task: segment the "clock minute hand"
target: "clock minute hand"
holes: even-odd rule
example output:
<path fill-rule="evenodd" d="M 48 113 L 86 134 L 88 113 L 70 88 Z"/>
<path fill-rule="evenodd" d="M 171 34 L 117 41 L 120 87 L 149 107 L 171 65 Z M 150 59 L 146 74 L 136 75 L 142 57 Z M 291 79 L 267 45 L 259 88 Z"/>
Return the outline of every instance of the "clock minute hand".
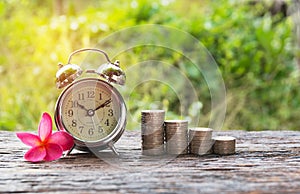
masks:
<path fill-rule="evenodd" d="M 95 109 L 94 111 L 98 111 L 97 110 L 104 107 L 110 103 L 111 103 L 111 99 L 110 99 L 106 101 Z"/>

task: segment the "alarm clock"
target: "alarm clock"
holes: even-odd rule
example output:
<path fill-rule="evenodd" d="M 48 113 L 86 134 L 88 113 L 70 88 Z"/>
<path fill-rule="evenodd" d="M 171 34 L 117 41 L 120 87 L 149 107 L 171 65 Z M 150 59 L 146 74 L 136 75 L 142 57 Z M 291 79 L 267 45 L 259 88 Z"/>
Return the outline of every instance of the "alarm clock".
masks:
<path fill-rule="evenodd" d="M 119 155 L 113 144 L 118 141 L 125 129 L 126 125 L 126 115 L 127 111 L 125 103 L 120 93 L 112 84 L 124 85 L 126 77 L 124 72 L 120 67 L 119 61 L 112 63 L 106 53 L 100 49 L 92 48 L 85 48 L 74 51 L 70 54 L 66 65 L 59 64 L 59 69 L 56 74 L 56 86 L 60 89 L 64 88 L 56 103 L 54 118 L 58 130 L 68 132 L 74 139 L 74 148 L 83 151 L 98 151 L 109 148 L 116 154 Z M 96 69 L 92 69 L 82 70 L 81 67 L 75 64 L 71 64 L 71 59 L 73 55 L 87 51 L 99 52 L 105 56 L 107 63 L 102 64 Z M 74 149 L 72 149 L 66 154 L 68 154 Z M 82 77 L 84 72 L 86 76 Z"/>

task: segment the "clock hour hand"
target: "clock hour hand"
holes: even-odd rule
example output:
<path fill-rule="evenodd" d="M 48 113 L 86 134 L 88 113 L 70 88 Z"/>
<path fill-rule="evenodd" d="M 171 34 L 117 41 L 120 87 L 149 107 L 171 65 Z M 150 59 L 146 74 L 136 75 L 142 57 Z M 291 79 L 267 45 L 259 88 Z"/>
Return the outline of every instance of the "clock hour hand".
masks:
<path fill-rule="evenodd" d="M 77 102 L 77 105 L 81 108 L 87 111 L 89 110 L 87 109 L 82 105 Z"/>
<path fill-rule="evenodd" d="M 94 111 L 98 111 L 97 110 L 106 106 L 111 103 L 111 98 L 109 99 L 95 109 Z"/>

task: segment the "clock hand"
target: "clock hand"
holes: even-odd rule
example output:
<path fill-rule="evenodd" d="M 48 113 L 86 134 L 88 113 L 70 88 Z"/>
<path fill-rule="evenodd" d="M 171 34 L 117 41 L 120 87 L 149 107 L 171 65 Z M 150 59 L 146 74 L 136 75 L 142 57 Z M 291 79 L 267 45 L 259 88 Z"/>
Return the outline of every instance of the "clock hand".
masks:
<path fill-rule="evenodd" d="M 85 110 L 86 112 L 86 116 L 89 116 L 89 110 L 87 109 L 82 105 L 77 102 L 77 104 L 80 108 Z"/>
<path fill-rule="evenodd" d="M 89 110 L 87 109 L 82 105 L 77 102 L 77 105 L 81 108 L 87 111 Z"/>
<path fill-rule="evenodd" d="M 93 117 L 94 116 L 91 117 L 94 128 L 95 131 L 97 128 L 96 123 L 95 125 L 95 121 Z"/>
<path fill-rule="evenodd" d="M 110 103 L 111 103 L 111 97 L 110 99 L 106 101 L 95 109 L 93 110 L 96 111 L 99 109 L 104 107 Z"/>

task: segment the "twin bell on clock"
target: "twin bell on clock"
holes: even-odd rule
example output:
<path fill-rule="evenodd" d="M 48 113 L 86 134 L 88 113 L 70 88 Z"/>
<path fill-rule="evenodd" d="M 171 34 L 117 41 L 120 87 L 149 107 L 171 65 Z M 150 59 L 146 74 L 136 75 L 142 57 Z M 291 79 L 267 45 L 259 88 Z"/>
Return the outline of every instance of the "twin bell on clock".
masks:
<path fill-rule="evenodd" d="M 75 144 L 74 148 L 84 151 L 91 151 L 95 153 L 103 149 L 110 148 L 114 153 L 118 155 L 118 153 L 113 144 L 118 141 L 125 129 L 126 125 L 126 115 L 127 111 L 125 103 L 121 95 L 118 91 L 112 84 L 124 85 L 126 77 L 124 72 L 120 67 L 119 61 L 112 63 L 106 53 L 100 49 L 92 48 L 85 48 L 74 51 L 70 54 L 66 65 L 59 64 L 59 69 L 56 74 L 56 86 L 60 89 L 64 88 L 56 103 L 54 119 L 58 130 L 66 132 L 73 136 Z M 107 62 L 101 65 L 96 69 L 88 69 L 84 70 L 78 65 L 70 63 L 72 56 L 78 53 L 87 51 L 96 52 L 104 55 Z M 88 76 L 81 76 L 84 72 Z M 71 149 L 69 153 L 73 150 Z"/>

